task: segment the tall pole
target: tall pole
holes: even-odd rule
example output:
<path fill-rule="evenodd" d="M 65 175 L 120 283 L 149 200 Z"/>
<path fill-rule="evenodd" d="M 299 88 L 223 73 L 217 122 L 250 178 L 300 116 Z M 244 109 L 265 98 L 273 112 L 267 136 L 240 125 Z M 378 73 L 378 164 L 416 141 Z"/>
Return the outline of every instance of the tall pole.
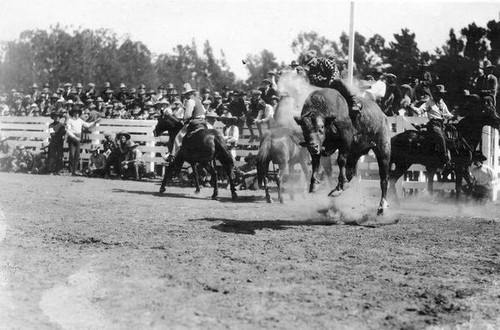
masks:
<path fill-rule="evenodd" d="M 354 38 L 355 40 L 354 33 L 354 2 L 351 2 L 350 11 L 350 24 L 349 41 L 349 45 L 348 66 L 348 82 L 352 87 L 353 83 L 353 79 L 354 57 Z"/>

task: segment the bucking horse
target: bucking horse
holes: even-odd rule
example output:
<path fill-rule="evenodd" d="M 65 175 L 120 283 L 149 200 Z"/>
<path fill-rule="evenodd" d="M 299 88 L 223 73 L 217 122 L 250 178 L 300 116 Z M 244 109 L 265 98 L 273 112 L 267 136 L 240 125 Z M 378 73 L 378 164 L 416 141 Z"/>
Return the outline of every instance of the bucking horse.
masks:
<path fill-rule="evenodd" d="M 215 129 L 200 128 L 189 132 L 184 137 L 180 149 L 168 166 L 164 175 L 159 192 L 160 194 L 165 192 L 167 182 L 176 173 L 180 171 L 184 162 L 188 162 L 192 167 L 195 180 L 195 193 L 200 193 L 200 187 L 198 169 L 200 167 L 208 169 L 211 175 L 211 184 L 214 188 L 212 196 L 212 199 L 216 200 L 218 196 L 218 176 L 216 168 L 216 159 L 220 162 L 229 182 L 231 194 L 233 200 L 237 199 L 236 189 L 234 183 L 234 162 L 221 133 Z M 160 134 L 171 126 L 164 120 L 160 119 L 155 129 L 155 134 Z M 169 137 L 170 141 L 174 139 L 175 135 Z M 177 125 L 174 121 L 170 121 L 171 124 Z"/>
<path fill-rule="evenodd" d="M 337 161 L 340 172 L 337 187 L 328 195 L 333 196 L 340 194 L 347 187 L 347 183 L 357 174 L 357 163 L 361 156 L 367 154 L 369 150 L 373 151 L 377 159 L 380 177 L 381 199 L 378 208 L 377 215 L 382 215 L 388 205 L 386 200 L 391 147 L 389 126 L 386 116 L 375 102 L 362 98 L 358 100 L 361 106 L 359 113 L 355 116 L 350 116 L 346 98 L 350 96 L 346 86 L 339 90 L 326 88 L 313 91 L 307 98 L 302 108 L 300 117 L 295 117 L 296 122 L 301 126 L 306 145 L 312 157 L 312 173 L 310 185 L 310 192 L 314 192 L 319 182 L 317 178 L 321 155 L 329 155 L 339 150 Z"/>

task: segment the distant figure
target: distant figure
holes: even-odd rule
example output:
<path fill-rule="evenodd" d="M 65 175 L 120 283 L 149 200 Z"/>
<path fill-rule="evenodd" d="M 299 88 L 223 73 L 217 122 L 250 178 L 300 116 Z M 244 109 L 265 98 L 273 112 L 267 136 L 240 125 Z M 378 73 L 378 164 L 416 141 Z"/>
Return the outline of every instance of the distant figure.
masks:
<path fill-rule="evenodd" d="M 498 180 L 492 168 L 482 163 L 488 159 L 480 152 L 476 152 L 473 158 L 473 163 L 470 170 L 473 180 L 472 195 L 473 199 L 481 203 L 486 203 L 487 200 L 492 198 L 493 190 L 494 186 Z"/>

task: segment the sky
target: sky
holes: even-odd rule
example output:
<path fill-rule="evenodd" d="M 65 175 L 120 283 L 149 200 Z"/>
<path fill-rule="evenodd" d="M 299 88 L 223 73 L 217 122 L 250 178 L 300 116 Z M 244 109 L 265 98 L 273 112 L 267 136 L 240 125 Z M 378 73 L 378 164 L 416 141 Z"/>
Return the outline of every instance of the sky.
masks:
<path fill-rule="evenodd" d="M 273 52 L 279 62 L 289 63 L 296 57 L 291 50 L 291 43 L 299 33 L 314 31 L 331 40 L 338 42 L 343 31 L 349 34 L 350 0 L 206 0 L 82 0 L 78 1 L 56 0 L 5 0 L 0 8 L 0 42 L 17 39 L 22 31 L 32 29 L 46 29 L 59 23 L 63 26 L 94 29 L 103 28 L 111 29 L 119 36 L 128 36 L 135 41 L 142 41 L 154 54 L 171 53 L 176 45 L 190 45 L 194 38 L 200 50 L 208 39 L 218 59 L 222 50 L 231 69 L 241 79 L 247 78 L 247 70 L 241 61 L 249 54 L 258 54 L 265 49 Z M 354 26 L 356 31 L 367 38 L 377 33 L 383 36 L 387 43 L 394 40 L 392 35 L 406 28 L 416 34 L 416 41 L 420 50 L 433 52 L 436 47 L 441 47 L 448 38 L 450 29 L 454 28 L 458 35 L 461 28 L 473 23 L 485 27 L 489 20 L 500 20 L 500 1 L 473 2 L 459 1 L 390 1 L 360 0 L 354 2 Z"/>

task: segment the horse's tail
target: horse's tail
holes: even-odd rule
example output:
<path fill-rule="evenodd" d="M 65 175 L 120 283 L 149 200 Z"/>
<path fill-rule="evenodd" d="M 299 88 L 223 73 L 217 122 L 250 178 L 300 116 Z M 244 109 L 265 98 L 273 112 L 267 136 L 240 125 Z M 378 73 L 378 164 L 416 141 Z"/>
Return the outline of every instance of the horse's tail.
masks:
<path fill-rule="evenodd" d="M 227 166 L 232 170 L 234 167 L 234 161 L 230 152 L 227 147 L 227 145 L 221 134 L 218 131 L 214 130 L 216 132 L 214 141 L 215 143 L 215 150 L 216 158 L 220 161 L 222 165 L 226 165 Z"/>

